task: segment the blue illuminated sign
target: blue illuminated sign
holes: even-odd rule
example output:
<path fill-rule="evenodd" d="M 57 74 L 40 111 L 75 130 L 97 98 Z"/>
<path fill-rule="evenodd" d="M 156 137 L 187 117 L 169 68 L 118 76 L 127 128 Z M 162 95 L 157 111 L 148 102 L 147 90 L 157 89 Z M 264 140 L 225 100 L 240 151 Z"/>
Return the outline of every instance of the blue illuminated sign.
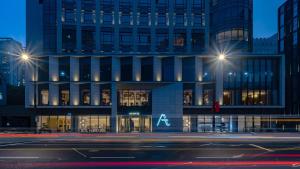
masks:
<path fill-rule="evenodd" d="M 163 123 L 168 127 L 172 126 L 171 125 L 169 122 L 169 121 L 166 115 L 165 114 L 161 114 L 156 126 L 159 127 L 161 122 L 165 122 Z"/>

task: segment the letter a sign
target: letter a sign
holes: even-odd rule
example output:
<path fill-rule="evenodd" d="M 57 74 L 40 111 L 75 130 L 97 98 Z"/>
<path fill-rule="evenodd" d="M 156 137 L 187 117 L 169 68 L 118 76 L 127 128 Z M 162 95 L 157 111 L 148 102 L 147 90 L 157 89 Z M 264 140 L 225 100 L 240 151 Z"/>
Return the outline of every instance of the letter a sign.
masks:
<path fill-rule="evenodd" d="M 161 115 L 157 123 L 157 127 L 161 125 L 160 124 L 161 122 L 165 122 L 163 123 L 168 127 L 172 126 L 171 125 L 169 122 L 169 120 L 168 120 L 166 115 L 165 114 L 161 114 Z"/>

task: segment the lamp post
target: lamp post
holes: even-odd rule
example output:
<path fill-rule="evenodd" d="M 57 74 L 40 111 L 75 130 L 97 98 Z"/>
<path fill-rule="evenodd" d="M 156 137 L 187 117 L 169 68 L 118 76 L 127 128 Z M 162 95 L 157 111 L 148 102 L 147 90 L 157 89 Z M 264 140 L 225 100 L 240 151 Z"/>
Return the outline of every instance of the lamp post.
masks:
<path fill-rule="evenodd" d="M 36 73 L 36 64 L 35 66 L 34 61 L 32 57 L 32 56 L 25 52 L 21 53 L 20 57 L 22 62 L 27 64 L 29 67 L 33 66 L 33 70 L 34 78 L 31 80 L 33 80 L 34 90 L 34 101 L 33 103 L 35 115 L 36 113 L 37 104 L 36 91 L 36 78 L 37 80 Z"/>

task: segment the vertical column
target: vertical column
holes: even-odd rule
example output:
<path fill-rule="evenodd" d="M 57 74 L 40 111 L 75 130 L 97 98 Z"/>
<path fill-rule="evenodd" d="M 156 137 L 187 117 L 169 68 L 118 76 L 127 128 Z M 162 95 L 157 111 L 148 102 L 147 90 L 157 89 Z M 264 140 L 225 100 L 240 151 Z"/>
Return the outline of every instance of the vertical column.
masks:
<path fill-rule="evenodd" d="M 57 53 L 61 53 L 62 51 L 62 18 L 61 20 L 62 16 L 62 0 L 56 0 L 57 2 Z"/>
<path fill-rule="evenodd" d="M 79 58 L 74 57 L 70 57 L 70 69 L 71 81 L 77 82 L 77 80 L 78 82 L 80 77 L 79 72 Z"/>
<path fill-rule="evenodd" d="M 91 57 L 91 77 L 92 81 L 100 81 L 100 59 L 96 57 Z"/>
<path fill-rule="evenodd" d="M 210 19 L 210 0 L 205 0 L 205 49 L 208 50 L 209 48 L 209 47 L 210 41 L 209 43 L 210 35 L 210 21 L 209 23 Z"/>
<path fill-rule="evenodd" d="M 112 80 L 115 81 L 120 81 L 120 60 L 117 56 L 113 56 L 112 59 Z"/>
<path fill-rule="evenodd" d="M 280 85 L 279 83 L 280 88 L 278 89 L 280 90 L 279 94 L 280 92 L 279 96 L 280 100 L 278 101 L 280 101 L 280 105 L 285 106 L 286 102 L 285 104 L 285 69 L 286 71 L 285 66 L 285 56 L 284 58 L 281 54 L 279 61 L 280 59 Z"/>
<path fill-rule="evenodd" d="M 114 51 L 120 52 L 119 51 L 119 0 L 115 0 L 114 3 Z"/>
<path fill-rule="evenodd" d="M 151 20 L 151 51 L 153 54 L 156 50 L 156 32 L 155 27 L 156 29 L 156 15 L 155 11 L 156 7 L 156 0 L 151 0 L 151 18 L 150 16 Z"/>
<path fill-rule="evenodd" d="M 117 88 L 116 83 L 112 83 L 111 87 L 112 95 L 112 105 L 111 112 L 112 110 L 111 117 L 111 128 L 112 132 L 118 132 L 117 129 Z"/>
<path fill-rule="evenodd" d="M 49 59 L 49 81 L 59 81 L 59 67 L 58 58 L 53 56 L 50 56 Z"/>
<path fill-rule="evenodd" d="M 203 59 L 199 57 L 195 56 L 195 81 L 203 81 Z"/>
<path fill-rule="evenodd" d="M 77 0 L 76 3 L 77 12 L 76 15 L 77 20 L 76 25 L 76 38 L 77 36 L 76 40 L 77 38 L 76 44 L 77 52 L 80 53 L 81 53 L 81 37 L 82 39 L 81 34 L 81 0 Z"/>
<path fill-rule="evenodd" d="M 136 52 L 137 50 L 138 36 L 137 38 L 138 33 L 136 32 L 138 32 L 137 25 L 137 2 L 133 1 L 132 0 L 133 10 L 133 15 L 132 13 L 133 19 L 133 51 Z"/>
<path fill-rule="evenodd" d="M 174 18 L 175 20 L 174 13 L 174 5 L 175 1 L 169 1 L 169 18 L 168 16 L 169 22 L 169 51 L 172 52 L 173 52 L 174 46 L 173 48 L 174 40 Z"/>
<path fill-rule="evenodd" d="M 97 53 L 101 51 L 100 42 L 100 34 L 101 30 L 100 23 L 100 0 L 96 0 L 96 51 Z"/>
<path fill-rule="evenodd" d="M 55 106 L 59 105 L 59 86 L 57 84 L 51 83 L 49 85 L 49 103 L 51 106 Z"/>
<path fill-rule="evenodd" d="M 133 74 L 132 76 L 134 81 L 140 81 L 141 79 L 141 59 L 136 56 L 133 56 L 133 64 L 132 62 L 133 66 Z"/>
<path fill-rule="evenodd" d="M 174 77 L 175 81 L 182 81 L 182 58 L 178 57 L 179 56 L 174 56 L 174 70 L 175 68 L 174 73 Z"/>
<path fill-rule="evenodd" d="M 193 2 L 189 0 L 185 2 L 187 2 L 187 12 L 186 16 L 187 22 L 187 37 L 186 35 L 187 39 L 186 38 L 187 46 L 187 50 L 188 52 L 192 52 L 191 42 L 192 40 L 192 23 L 191 25 L 192 17 L 192 13 L 191 9 L 192 5 L 191 3 Z"/>
<path fill-rule="evenodd" d="M 215 88 L 216 92 L 216 101 L 219 101 L 220 105 L 223 105 L 223 69 L 224 65 L 223 64 L 225 63 L 220 62 L 215 66 L 217 66 L 216 71 L 216 90 Z"/>
<path fill-rule="evenodd" d="M 153 59 L 153 69 L 154 73 L 153 71 L 154 78 L 153 76 L 154 81 L 160 81 L 162 80 L 162 76 L 161 63 L 161 59 L 156 56 L 154 56 Z"/>
<path fill-rule="evenodd" d="M 74 106 L 78 106 L 80 102 L 79 95 L 79 85 L 74 83 L 71 83 L 70 86 L 70 105 Z"/>
<path fill-rule="evenodd" d="M 26 97 L 25 102 L 26 107 L 29 107 L 34 105 L 34 84 L 32 82 L 26 81 L 27 82 L 25 88 L 26 88 L 25 91 L 25 99 Z"/>
<path fill-rule="evenodd" d="M 95 83 L 91 83 L 91 105 L 96 106 L 100 105 L 100 85 Z"/>
<path fill-rule="evenodd" d="M 199 106 L 203 105 L 203 88 L 202 84 L 198 83 L 196 83 L 195 86 L 195 105 Z"/>

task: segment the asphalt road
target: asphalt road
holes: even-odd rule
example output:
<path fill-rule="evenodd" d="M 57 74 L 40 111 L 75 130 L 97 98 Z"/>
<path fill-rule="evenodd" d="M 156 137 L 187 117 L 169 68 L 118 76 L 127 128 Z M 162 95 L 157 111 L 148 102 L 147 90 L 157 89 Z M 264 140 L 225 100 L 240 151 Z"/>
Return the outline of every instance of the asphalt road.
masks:
<path fill-rule="evenodd" d="M 294 140 L 284 139 L 277 140 L 275 139 L 264 140 L 244 139 L 203 139 L 190 141 L 186 141 L 158 140 L 145 142 L 137 139 L 128 139 L 128 141 L 117 142 L 118 140 L 111 141 L 107 140 L 71 138 L 65 138 L 21 139 L 11 139 L 8 138 L 0 140 L 0 169 L 64 169 L 98 168 L 113 169 L 167 169 L 165 168 L 176 169 L 201 168 L 205 169 L 214 168 L 222 169 L 241 168 L 251 169 L 256 168 L 281 168 L 300 168 L 300 144 L 299 139 Z"/>

